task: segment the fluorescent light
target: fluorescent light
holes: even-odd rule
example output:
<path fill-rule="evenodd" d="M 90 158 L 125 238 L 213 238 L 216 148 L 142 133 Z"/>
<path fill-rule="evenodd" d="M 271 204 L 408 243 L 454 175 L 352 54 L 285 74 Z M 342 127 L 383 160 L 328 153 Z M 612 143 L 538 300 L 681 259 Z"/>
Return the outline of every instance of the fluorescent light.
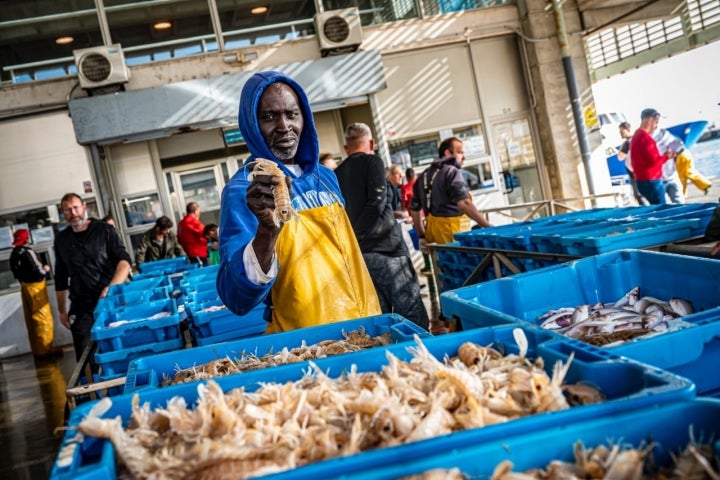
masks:
<path fill-rule="evenodd" d="M 153 25 L 153 28 L 157 30 L 165 30 L 171 28 L 172 24 L 168 21 L 159 21 Z"/>
<path fill-rule="evenodd" d="M 268 7 L 266 6 L 259 6 L 251 9 L 251 13 L 255 15 L 263 14 L 267 12 L 268 11 Z"/>
<path fill-rule="evenodd" d="M 72 43 L 75 39 L 71 36 L 60 36 L 62 37 L 58 37 L 55 41 L 56 44 L 60 45 L 64 45 Z"/>

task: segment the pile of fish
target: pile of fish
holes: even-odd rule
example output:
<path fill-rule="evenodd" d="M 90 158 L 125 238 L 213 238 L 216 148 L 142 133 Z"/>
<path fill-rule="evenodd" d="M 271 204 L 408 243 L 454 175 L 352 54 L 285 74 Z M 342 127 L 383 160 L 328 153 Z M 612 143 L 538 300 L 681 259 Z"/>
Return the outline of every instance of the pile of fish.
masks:
<path fill-rule="evenodd" d="M 537 324 L 546 329 L 599 346 L 614 346 L 635 338 L 668 331 L 670 321 L 693 313 L 693 308 L 689 301 L 678 298 L 672 298 L 667 301 L 648 296 L 640 297 L 640 288 L 636 286 L 613 304 L 598 303 L 593 305 L 582 305 L 574 307 L 566 307 L 550 310 L 537 318 Z"/>
<path fill-rule="evenodd" d="M 343 339 L 335 340 L 327 340 L 308 346 L 303 342 L 301 346 L 293 349 L 284 348 L 278 353 L 269 352 L 259 357 L 253 354 L 243 352 L 239 358 L 235 359 L 228 357 L 212 361 L 202 365 L 178 370 L 172 378 L 164 378 L 162 386 L 184 383 L 218 377 L 236 373 L 309 360 L 358 351 L 379 346 L 389 345 L 392 341 L 389 332 L 379 336 L 372 337 L 366 333 L 363 326 L 348 333 L 343 332 Z"/>
<path fill-rule="evenodd" d="M 338 378 L 330 378 L 312 362 L 307 363 L 311 370 L 299 380 L 283 384 L 265 383 L 252 393 L 240 388 L 224 393 L 214 381 L 198 385 L 199 398 L 195 408 L 189 409 L 183 397 L 172 397 L 164 408 L 151 409 L 149 404 L 139 405 L 139 397 L 135 395 L 128 428 L 124 428 L 121 417 L 101 418 L 113 404 L 108 396 L 97 403 L 78 427 L 82 435 L 110 439 L 117 457 L 131 477 L 162 479 L 236 479 L 278 472 L 335 457 L 351 455 L 368 450 L 422 440 L 464 429 L 477 428 L 533 414 L 570 408 L 561 387 L 572 360 L 555 363 L 551 377 L 544 371 L 542 357 L 532 361 L 526 358 L 527 340 L 518 328 L 524 342 L 519 341 L 519 354 L 503 355 L 500 351 L 468 342 L 459 347 L 458 356 L 440 361 L 431 354 L 417 336 L 417 346 L 407 347 L 414 357 L 407 363 L 386 351 L 388 363 L 380 372 L 359 372 L 353 365 Z"/>
<path fill-rule="evenodd" d="M 490 480 L 528 480 L 569 479 L 608 479 L 627 480 L 654 479 L 658 480 L 673 479 L 701 479 L 715 480 L 720 478 L 718 460 L 713 453 L 713 445 L 691 443 L 677 456 L 673 455 L 674 466 L 667 468 L 661 468 L 653 464 L 651 452 L 653 447 L 651 442 L 646 448 L 635 448 L 618 445 L 602 446 L 587 450 L 579 441 L 574 448 L 575 462 L 552 461 L 545 469 L 534 469 L 521 473 L 512 472 L 513 463 L 507 461 L 501 462 L 496 468 Z"/>

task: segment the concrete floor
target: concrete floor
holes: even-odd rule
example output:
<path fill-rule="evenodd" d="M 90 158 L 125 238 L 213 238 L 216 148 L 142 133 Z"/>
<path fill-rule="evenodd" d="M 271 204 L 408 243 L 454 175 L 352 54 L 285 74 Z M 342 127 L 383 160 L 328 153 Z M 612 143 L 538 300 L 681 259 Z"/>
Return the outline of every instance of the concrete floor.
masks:
<path fill-rule="evenodd" d="M 64 348 L 64 355 L 50 360 L 36 361 L 31 354 L 0 360 L 0 478 L 6 480 L 45 479 L 49 476 L 64 432 L 55 433 L 55 429 L 64 425 L 65 393 L 67 382 L 76 363 L 72 345 Z"/>

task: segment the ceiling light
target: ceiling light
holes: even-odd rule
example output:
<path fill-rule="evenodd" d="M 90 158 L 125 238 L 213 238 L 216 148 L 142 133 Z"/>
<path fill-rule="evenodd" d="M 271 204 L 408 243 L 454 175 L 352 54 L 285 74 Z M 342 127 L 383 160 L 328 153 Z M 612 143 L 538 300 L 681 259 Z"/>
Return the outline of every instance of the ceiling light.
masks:
<path fill-rule="evenodd" d="M 268 11 L 268 7 L 266 6 L 259 6 L 251 9 L 251 13 L 257 15 L 266 13 Z"/>
<path fill-rule="evenodd" d="M 62 37 L 58 37 L 55 41 L 56 44 L 60 45 L 64 45 L 72 43 L 75 39 L 71 36 L 60 36 Z"/>
<path fill-rule="evenodd" d="M 172 24 L 168 21 L 159 21 L 153 25 L 153 28 L 157 30 L 165 30 L 171 28 Z"/>

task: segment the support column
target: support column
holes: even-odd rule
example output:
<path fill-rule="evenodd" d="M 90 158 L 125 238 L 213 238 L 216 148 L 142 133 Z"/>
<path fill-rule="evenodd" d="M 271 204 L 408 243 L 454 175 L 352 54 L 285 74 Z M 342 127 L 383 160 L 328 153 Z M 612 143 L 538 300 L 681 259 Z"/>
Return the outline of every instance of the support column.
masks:
<path fill-rule="evenodd" d="M 553 11 L 545 0 L 520 0 L 519 7 L 521 13 L 522 31 L 526 44 L 529 69 L 528 75 L 537 99 L 535 110 L 543 155 L 553 198 L 573 198 L 591 194 L 573 114 L 573 105 L 568 89 Z M 581 108 L 594 107 L 589 72 L 582 37 L 579 33 L 581 29 L 579 14 L 574 0 L 566 0 L 561 7 L 567 32 L 565 53 L 570 55 L 565 61 L 572 61 Z M 588 143 L 590 152 L 600 145 L 599 135 L 590 134 Z M 527 41 L 528 38 L 543 41 Z"/>

